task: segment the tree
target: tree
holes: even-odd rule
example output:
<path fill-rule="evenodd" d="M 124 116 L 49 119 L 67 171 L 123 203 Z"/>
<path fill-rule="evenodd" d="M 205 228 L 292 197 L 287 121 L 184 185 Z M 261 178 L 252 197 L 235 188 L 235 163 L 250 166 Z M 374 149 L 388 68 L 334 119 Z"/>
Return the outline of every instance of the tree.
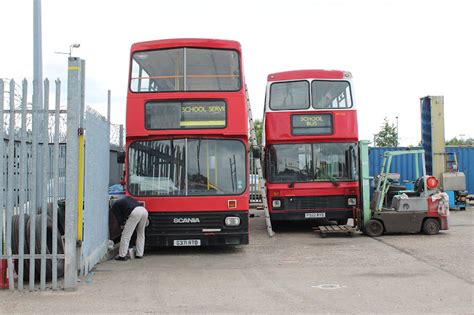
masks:
<path fill-rule="evenodd" d="M 262 143 L 262 137 L 263 123 L 261 120 L 257 119 L 255 119 L 254 122 L 254 127 L 257 139 L 257 142 L 260 146 Z"/>
<path fill-rule="evenodd" d="M 376 134 L 374 138 L 375 142 L 375 145 L 379 147 L 397 147 L 398 145 L 398 131 L 396 127 L 393 123 L 391 125 L 388 121 L 387 117 L 385 117 L 380 131 Z"/>
<path fill-rule="evenodd" d="M 446 145 L 474 145 L 474 138 L 469 138 L 465 140 L 463 139 L 458 139 L 455 137 L 451 139 L 447 141 L 446 140 Z"/>

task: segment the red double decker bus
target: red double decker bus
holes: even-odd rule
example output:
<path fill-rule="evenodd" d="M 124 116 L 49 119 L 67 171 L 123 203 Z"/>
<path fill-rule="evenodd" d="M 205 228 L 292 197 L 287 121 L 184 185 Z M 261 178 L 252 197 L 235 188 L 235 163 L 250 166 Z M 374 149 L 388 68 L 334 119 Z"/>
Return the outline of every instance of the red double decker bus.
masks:
<path fill-rule="evenodd" d="M 202 39 L 170 39 L 137 43 L 132 45 L 126 117 L 126 193 L 143 202 L 149 213 L 150 223 L 146 230 L 146 244 L 160 246 L 191 246 L 248 244 L 248 227 L 249 193 L 247 176 L 248 172 L 248 127 L 244 81 L 240 43 L 235 41 Z"/>
<path fill-rule="evenodd" d="M 358 178 L 358 152 L 357 145 L 358 139 L 357 114 L 354 105 L 350 73 L 342 71 L 302 70 L 269 74 L 267 84 L 264 119 L 265 173 L 269 210 L 273 224 L 281 221 L 310 220 L 321 218 L 335 221 L 339 224 L 346 224 L 349 218 L 353 218 L 358 204 L 359 189 Z"/>

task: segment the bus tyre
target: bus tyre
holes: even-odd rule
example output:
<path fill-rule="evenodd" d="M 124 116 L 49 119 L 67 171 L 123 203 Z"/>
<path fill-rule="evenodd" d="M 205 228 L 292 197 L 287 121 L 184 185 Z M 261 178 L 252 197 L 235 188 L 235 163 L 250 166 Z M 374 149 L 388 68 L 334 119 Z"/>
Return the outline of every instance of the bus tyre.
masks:
<path fill-rule="evenodd" d="M 373 219 L 371 219 L 367 224 L 364 230 L 367 235 L 371 237 L 377 237 L 382 235 L 384 231 L 384 229 L 383 225 L 380 221 Z"/>
<path fill-rule="evenodd" d="M 440 229 L 440 225 L 438 221 L 437 220 L 432 218 L 429 218 L 425 220 L 422 227 L 422 231 L 426 234 L 429 235 L 433 235 L 438 234 Z"/>

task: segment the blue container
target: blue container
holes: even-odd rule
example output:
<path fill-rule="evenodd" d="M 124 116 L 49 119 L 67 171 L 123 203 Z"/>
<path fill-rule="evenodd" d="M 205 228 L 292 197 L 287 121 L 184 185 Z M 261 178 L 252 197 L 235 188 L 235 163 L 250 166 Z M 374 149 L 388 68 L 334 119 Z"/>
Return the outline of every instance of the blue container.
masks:
<path fill-rule="evenodd" d="M 398 173 L 401 175 L 400 180 L 400 184 L 404 185 L 408 182 L 412 182 L 416 180 L 415 159 L 414 155 L 401 155 L 392 157 L 390 172 L 393 173 Z M 378 147 L 374 148 L 370 147 L 369 150 L 369 175 L 374 176 L 380 173 L 382 165 L 384 153 L 388 151 L 405 151 L 409 148 L 400 148 Z M 422 167 L 421 160 L 419 162 L 420 177 L 422 175 L 421 172 Z M 420 149 L 418 148 L 412 148 L 415 149 Z"/>
<path fill-rule="evenodd" d="M 446 152 L 453 152 L 457 154 L 459 166 L 459 170 L 465 174 L 466 178 L 466 189 L 470 194 L 474 194 L 474 146 L 458 146 L 456 147 L 446 147 Z M 401 177 L 400 179 L 401 184 L 405 185 L 407 181 L 412 181 L 416 180 L 415 167 L 415 161 L 413 156 L 407 155 L 393 157 L 390 172 L 396 173 L 400 173 Z M 412 148 L 400 147 L 396 148 L 382 147 L 369 147 L 369 175 L 374 176 L 380 173 L 383 159 L 383 154 L 387 151 L 398 151 L 412 149 L 421 149 L 419 148 Z M 420 169 L 421 171 L 421 161 L 419 161 Z"/>

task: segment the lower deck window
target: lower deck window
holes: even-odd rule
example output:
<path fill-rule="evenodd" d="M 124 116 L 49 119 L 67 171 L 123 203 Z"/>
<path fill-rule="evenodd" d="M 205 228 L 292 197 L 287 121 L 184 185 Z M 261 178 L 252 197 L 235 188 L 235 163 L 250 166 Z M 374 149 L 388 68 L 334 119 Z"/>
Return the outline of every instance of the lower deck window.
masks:
<path fill-rule="evenodd" d="M 241 141 L 235 140 L 189 138 L 187 139 L 177 139 L 136 141 L 130 144 L 128 151 L 128 164 L 129 170 L 128 189 L 131 194 L 137 196 L 189 196 L 212 195 L 234 195 L 243 193 L 246 188 L 246 150 L 244 145 Z"/>
<path fill-rule="evenodd" d="M 267 155 L 266 162 L 268 178 L 270 182 L 299 182 L 344 181 L 354 181 L 358 179 L 357 174 L 357 145 L 354 143 L 299 143 L 297 144 L 281 144 L 269 146 L 267 150 Z"/>

